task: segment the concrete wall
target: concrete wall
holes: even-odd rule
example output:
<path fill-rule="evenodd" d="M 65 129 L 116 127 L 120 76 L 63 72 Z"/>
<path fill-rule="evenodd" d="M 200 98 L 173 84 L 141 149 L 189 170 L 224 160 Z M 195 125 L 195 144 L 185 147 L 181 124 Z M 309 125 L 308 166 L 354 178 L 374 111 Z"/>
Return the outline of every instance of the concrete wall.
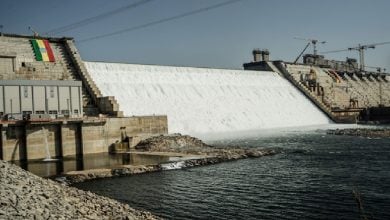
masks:
<path fill-rule="evenodd" d="M 45 158 L 47 154 L 46 151 L 48 150 L 49 155 L 52 157 L 62 157 L 61 147 L 60 126 L 58 125 L 47 125 L 41 124 L 43 125 L 30 125 L 26 126 L 26 135 L 27 157 L 28 159 L 41 158 Z M 47 142 L 47 147 L 46 145 Z"/>
<path fill-rule="evenodd" d="M 1 137 L 0 140 L 0 157 L 6 161 L 15 160 L 24 160 L 41 159 L 46 157 L 46 140 L 49 152 L 52 157 L 60 157 L 79 154 L 86 154 L 108 152 L 110 146 L 117 142 L 122 141 L 124 137 L 133 137 L 131 140 L 139 140 L 143 137 L 154 135 L 164 134 L 168 133 L 167 116 L 145 116 L 143 117 L 115 118 L 94 119 L 90 121 L 86 120 L 82 121 L 58 121 L 34 123 L 27 124 L 23 122 L 12 124 L 0 124 Z M 136 144 L 136 141 L 131 144 Z"/>
<path fill-rule="evenodd" d="M 83 134 L 83 149 L 85 154 L 86 153 L 107 152 L 109 147 L 113 144 L 121 141 L 125 136 L 132 137 L 136 140 L 140 137 L 150 136 L 151 135 L 164 134 L 168 133 L 167 118 L 166 116 L 143 116 L 141 117 L 115 118 L 108 118 L 104 125 L 92 124 L 84 124 L 82 132 Z M 138 142 L 129 143 L 135 145 Z"/>
<path fill-rule="evenodd" d="M 27 37 L 8 35 L 2 35 L 0 38 L 0 79 L 11 79 L 54 80 L 74 80 L 74 67 L 68 60 L 64 52 L 65 49 L 63 43 L 57 39 L 48 39 L 55 58 L 55 62 L 50 62 L 36 61 L 32 46 L 30 41 L 33 37 Z"/>
<path fill-rule="evenodd" d="M 0 115 L 5 114 L 23 114 L 21 113 L 45 114 L 58 115 L 56 114 L 71 115 L 77 117 L 81 117 L 83 112 L 81 87 L 82 85 L 80 81 L 38 80 L 0 80 Z"/>
<path fill-rule="evenodd" d="M 4 125 L 5 124 L 1 125 L 1 145 L 2 158 L 9 161 L 12 160 L 22 160 L 27 157 L 26 156 L 25 134 L 25 130 L 23 127 L 17 126 L 12 126 Z"/>
<path fill-rule="evenodd" d="M 80 126 L 81 125 L 75 124 L 62 124 L 61 129 L 62 150 L 62 155 L 65 156 L 73 155 L 77 152 L 76 150 L 78 146 L 81 142 L 79 137 L 77 133 Z"/>

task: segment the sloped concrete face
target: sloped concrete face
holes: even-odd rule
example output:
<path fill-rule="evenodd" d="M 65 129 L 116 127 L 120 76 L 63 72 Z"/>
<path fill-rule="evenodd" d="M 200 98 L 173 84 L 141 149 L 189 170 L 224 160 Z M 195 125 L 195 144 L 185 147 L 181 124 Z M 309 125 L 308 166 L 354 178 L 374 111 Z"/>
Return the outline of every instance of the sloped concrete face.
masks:
<path fill-rule="evenodd" d="M 317 125 L 329 123 L 329 119 L 298 90 L 285 79 L 276 73 L 269 71 L 251 71 L 222 69 L 145 65 L 96 62 L 86 62 L 85 66 L 104 96 L 115 96 L 119 104 L 119 110 L 123 112 L 125 116 L 138 115 L 167 115 L 169 119 L 169 132 L 196 135 L 229 132 L 264 129 Z"/>

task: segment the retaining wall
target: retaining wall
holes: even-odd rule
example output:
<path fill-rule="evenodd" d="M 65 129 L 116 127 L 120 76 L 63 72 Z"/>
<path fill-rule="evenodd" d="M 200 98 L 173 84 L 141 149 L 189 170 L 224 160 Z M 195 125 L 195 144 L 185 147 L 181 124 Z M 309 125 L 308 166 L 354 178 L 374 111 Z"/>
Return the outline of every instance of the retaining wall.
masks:
<path fill-rule="evenodd" d="M 131 138 L 130 147 L 135 144 L 144 137 L 168 133 L 167 120 L 167 116 L 140 116 L 142 117 L 112 118 L 82 120 L 39 122 L 27 122 L 21 121 L 17 123 L 1 123 L 0 126 L 1 135 L 0 140 L 0 158 L 7 161 L 16 160 L 24 160 L 41 159 L 47 156 L 47 149 L 52 157 L 60 158 L 66 156 L 108 152 L 110 147 L 114 144 L 120 142 L 127 137 Z"/>

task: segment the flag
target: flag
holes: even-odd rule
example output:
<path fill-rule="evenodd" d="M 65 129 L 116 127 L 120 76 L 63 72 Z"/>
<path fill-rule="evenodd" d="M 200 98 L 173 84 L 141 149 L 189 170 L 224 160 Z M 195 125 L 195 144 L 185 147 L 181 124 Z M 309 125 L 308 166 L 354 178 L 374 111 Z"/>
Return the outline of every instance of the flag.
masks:
<path fill-rule="evenodd" d="M 55 60 L 52 49 L 51 48 L 48 40 L 44 40 L 32 39 L 31 41 L 35 55 L 37 61 L 44 61 L 55 62 Z"/>

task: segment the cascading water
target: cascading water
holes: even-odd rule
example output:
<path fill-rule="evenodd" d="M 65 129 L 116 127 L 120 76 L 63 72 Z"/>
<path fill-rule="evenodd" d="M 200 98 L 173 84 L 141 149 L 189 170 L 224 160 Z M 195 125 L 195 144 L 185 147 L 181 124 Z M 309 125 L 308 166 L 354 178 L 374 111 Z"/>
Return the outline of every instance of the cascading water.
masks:
<path fill-rule="evenodd" d="M 120 109 L 126 116 L 139 115 L 167 115 L 169 132 L 177 132 L 195 135 L 199 134 L 231 132 L 264 129 L 328 124 L 329 120 L 325 115 L 285 79 L 273 72 L 217 69 L 127 64 L 92 62 L 86 62 L 86 66 L 94 81 L 105 96 L 115 96 L 120 105 Z"/>
<path fill-rule="evenodd" d="M 50 153 L 47 137 L 46 129 L 43 127 L 42 126 L 43 139 L 44 137 L 45 151 L 46 155 L 45 159 L 42 160 L 45 162 L 56 161 L 59 159 L 53 158 L 52 158 Z"/>

